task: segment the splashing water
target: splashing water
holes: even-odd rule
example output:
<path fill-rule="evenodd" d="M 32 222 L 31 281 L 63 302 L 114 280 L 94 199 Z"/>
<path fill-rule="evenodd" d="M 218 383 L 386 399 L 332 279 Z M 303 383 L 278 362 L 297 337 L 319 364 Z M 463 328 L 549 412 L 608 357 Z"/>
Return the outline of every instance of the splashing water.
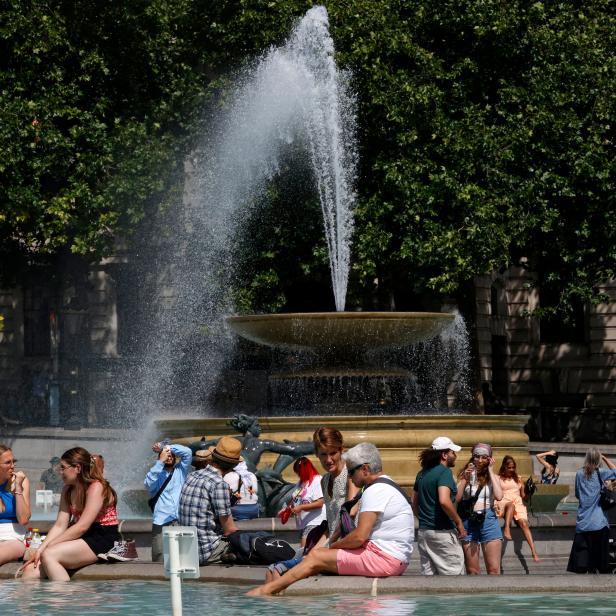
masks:
<path fill-rule="evenodd" d="M 290 143 L 303 143 L 309 154 L 323 216 L 336 309 L 344 310 L 350 262 L 350 242 L 353 225 L 354 184 L 356 173 L 355 120 L 355 101 L 349 87 L 348 74 L 338 69 L 334 59 L 334 45 L 328 30 L 328 18 L 325 8 L 318 6 L 309 10 L 295 28 L 286 44 L 279 48 L 273 48 L 250 70 L 245 74 L 231 97 L 232 103 L 220 121 L 214 139 L 215 145 L 200 166 L 204 171 L 200 178 L 198 191 L 202 196 L 201 206 L 208 211 L 207 225 L 219 231 L 212 238 L 223 251 L 231 230 L 239 225 L 248 210 L 266 190 L 269 182 L 279 172 L 281 156 Z"/>

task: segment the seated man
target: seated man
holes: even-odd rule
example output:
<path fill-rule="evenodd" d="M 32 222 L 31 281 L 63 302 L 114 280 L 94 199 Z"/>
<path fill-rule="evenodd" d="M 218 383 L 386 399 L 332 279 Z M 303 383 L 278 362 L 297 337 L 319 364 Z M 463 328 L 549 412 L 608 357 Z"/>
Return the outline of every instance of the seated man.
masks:
<path fill-rule="evenodd" d="M 355 486 L 364 489 L 360 502 L 357 520 L 357 527 L 344 537 L 333 542 L 329 548 L 315 548 L 297 565 L 278 578 L 250 591 L 248 595 L 268 595 L 278 593 L 297 581 L 322 572 L 373 577 L 400 575 L 405 571 L 409 563 L 414 535 L 414 522 L 412 510 L 407 498 L 395 487 L 387 483 L 375 482 L 381 477 L 389 479 L 382 471 L 382 463 L 377 447 L 369 443 L 362 443 L 350 449 L 344 456 L 350 478 Z"/>
<path fill-rule="evenodd" d="M 225 436 L 220 439 L 213 450 L 207 466 L 189 474 L 181 490 L 179 512 L 179 525 L 197 527 L 200 565 L 210 564 L 222 562 L 229 549 L 229 543 L 223 540 L 223 536 L 227 536 L 238 530 L 233 520 L 231 510 L 231 494 L 228 484 L 224 482 L 223 475 L 229 472 L 239 463 L 242 446 L 239 440 Z"/>

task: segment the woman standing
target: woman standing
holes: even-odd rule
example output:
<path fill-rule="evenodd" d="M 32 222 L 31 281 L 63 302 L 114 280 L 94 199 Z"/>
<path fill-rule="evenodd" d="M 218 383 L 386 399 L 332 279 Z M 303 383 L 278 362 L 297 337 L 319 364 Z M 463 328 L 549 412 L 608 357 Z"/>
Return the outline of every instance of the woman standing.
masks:
<path fill-rule="evenodd" d="M 69 581 L 70 577 L 67 571 L 77 569 L 97 562 L 97 554 L 108 552 L 120 538 L 118 531 L 118 522 L 116 508 L 117 498 L 115 492 L 104 478 L 99 466 L 89 452 L 78 446 L 67 451 L 61 456 L 60 469 L 64 483 L 57 520 L 49 531 L 46 539 L 33 557 L 23 567 L 23 579 L 45 577 L 53 581 Z"/>
<path fill-rule="evenodd" d="M 467 535 L 462 540 L 467 574 L 476 575 L 480 573 L 479 548 L 481 546 L 487 573 L 493 575 L 500 575 L 500 566 L 502 535 L 494 508 L 494 502 L 502 499 L 503 493 L 500 480 L 493 470 L 494 461 L 491 445 L 479 443 L 472 448 L 472 456 L 458 477 L 456 501 L 465 505 L 458 505 L 458 511 L 463 519 Z"/>
<path fill-rule="evenodd" d="M 576 471 L 575 488 L 575 494 L 579 501 L 576 523 L 576 532 L 573 543 L 567 570 L 576 573 L 605 573 L 609 571 L 609 524 L 605 513 L 599 503 L 600 491 L 605 481 L 616 479 L 616 466 L 595 447 L 587 449 L 583 468 Z M 607 465 L 607 469 L 600 468 L 602 460 Z"/>
<path fill-rule="evenodd" d="M 512 539 L 510 530 L 512 519 L 516 521 L 529 545 L 533 559 L 536 563 L 540 560 L 537 554 L 528 521 L 527 509 L 522 500 L 526 497 L 524 484 L 517 473 L 516 462 L 512 456 L 506 455 L 503 459 L 499 472 L 499 477 L 503 493 L 503 499 L 494 504 L 498 517 L 504 517 L 503 535 L 505 539 L 510 540 Z"/>
<path fill-rule="evenodd" d="M 0 444 L 0 565 L 8 562 L 17 560 L 23 556 L 25 550 L 23 526 L 29 521 L 31 514 L 29 499 L 29 481 L 22 471 L 16 471 L 15 466 L 16 462 L 11 449 L 4 445 Z"/>
<path fill-rule="evenodd" d="M 556 484 L 559 478 L 560 470 L 557 464 L 558 460 L 558 455 L 554 449 L 543 453 L 536 454 L 536 458 L 543 467 L 541 471 L 541 484 Z"/>

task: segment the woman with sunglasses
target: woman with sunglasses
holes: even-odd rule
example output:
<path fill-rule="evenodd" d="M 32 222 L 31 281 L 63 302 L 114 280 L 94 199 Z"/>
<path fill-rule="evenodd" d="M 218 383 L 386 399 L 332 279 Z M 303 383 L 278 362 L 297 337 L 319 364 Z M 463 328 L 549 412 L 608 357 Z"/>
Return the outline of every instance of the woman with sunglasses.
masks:
<path fill-rule="evenodd" d="M 0 444 L 0 565 L 17 560 L 22 557 L 25 551 L 24 536 L 24 525 L 28 523 L 31 513 L 29 499 L 29 481 L 23 472 L 15 469 L 16 460 L 11 449 L 4 445 Z"/>
<path fill-rule="evenodd" d="M 108 552 L 120 538 L 118 531 L 118 523 L 116 507 L 117 499 L 116 494 L 102 474 L 99 464 L 88 451 L 80 447 L 75 447 L 65 452 L 61 457 L 60 470 L 64 483 L 57 520 L 49 531 L 46 539 L 33 557 L 22 566 L 24 579 L 45 578 L 54 581 L 69 581 L 70 577 L 67 570 L 74 570 L 97 562 L 97 554 Z"/>
<path fill-rule="evenodd" d="M 500 575 L 502 534 L 494 508 L 494 501 L 502 500 L 503 492 L 500 481 L 493 469 L 494 461 L 491 445 L 479 442 L 472 448 L 472 457 L 458 476 L 457 493 L 458 511 L 463 520 L 467 535 L 462 540 L 467 574 L 476 575 L 480 573 L 479 550 L 481 545 L 487 573 L 491 575 Z"/>

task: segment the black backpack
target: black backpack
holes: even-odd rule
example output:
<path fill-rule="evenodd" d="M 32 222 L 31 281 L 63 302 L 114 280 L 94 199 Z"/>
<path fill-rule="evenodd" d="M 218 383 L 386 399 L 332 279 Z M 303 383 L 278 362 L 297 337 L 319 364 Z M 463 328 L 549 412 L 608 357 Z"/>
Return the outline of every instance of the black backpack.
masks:
<path fill-rule="evenodd" d="M 269 565 L 277 562 L 291 559 L 295 557 L 296 553 L 292 546 L 286 541 L 278 538 L 264 531 L 237 531 L 229 535 L 227 539 L 236 558 L 235 563 L 241 564 Z"/>

